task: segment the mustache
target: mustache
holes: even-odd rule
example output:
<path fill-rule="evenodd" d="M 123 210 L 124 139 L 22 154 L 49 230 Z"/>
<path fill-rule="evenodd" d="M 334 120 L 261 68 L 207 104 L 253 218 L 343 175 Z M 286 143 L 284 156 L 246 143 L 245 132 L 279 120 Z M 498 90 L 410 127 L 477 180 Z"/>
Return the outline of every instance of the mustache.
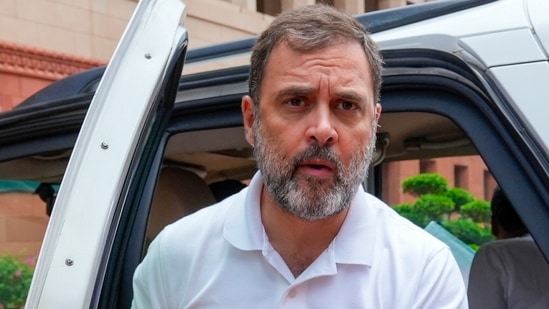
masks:
<path fill-rule="evenodd" d="M 333 166 L 335 170 L 336 174 L 342 169 L 343 165 L 340 158 L 336 153 L 331 146 L 320 146 L 317 144 L 312 144 L 304 150 L 296 155 L 293 160 L 294 170 L 301 164 L 308 161 L 315 159 L 319 159 L 330 162 Z"/>

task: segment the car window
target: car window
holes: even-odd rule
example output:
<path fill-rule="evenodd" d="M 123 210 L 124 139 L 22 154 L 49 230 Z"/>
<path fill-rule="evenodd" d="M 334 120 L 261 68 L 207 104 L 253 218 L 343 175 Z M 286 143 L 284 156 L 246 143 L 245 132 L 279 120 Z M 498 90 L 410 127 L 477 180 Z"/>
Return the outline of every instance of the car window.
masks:
<path fill-rule="evenodd" d="M 0 272 L 0 282 L 2 282 L 2 292 L 0 298 L 0 303 L 7 308 L 14 308 L 24 304 L 30 285 L 48 222 L 51 208 L 58 186 L 37 181 L 17 179 L 4 179 L 0 180 Z"/>
<path fill-rule="evenodd" d="M 1 243 L 2 245 L 1 253 L 20 257 L 25 260 L 36 260 L 38 254 L 48 221 L 48 214 L 47 203 L 35 192 L 40 186 L 40 182 L 16 180 L 0 180 L 0 211 L 3 215 L 2 225 L 3 235 Z"/>

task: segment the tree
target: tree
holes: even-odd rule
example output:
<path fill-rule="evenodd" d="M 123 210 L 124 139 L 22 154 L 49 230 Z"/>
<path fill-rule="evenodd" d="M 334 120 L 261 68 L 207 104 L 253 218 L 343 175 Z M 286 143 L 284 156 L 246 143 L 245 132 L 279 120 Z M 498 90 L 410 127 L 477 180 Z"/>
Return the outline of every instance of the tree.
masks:
<path fill-rule="evenodd" d="M 402 184 L 403 192 L 411 194 L 417 197 L 426 194 L 439 194 L 443 193 L 447 191 L 447 180 L 438 174 L 434 173 L 425 173 L 410 177 L 404 180 Z"/>
<path fill-rule="evenodd" d="M 483 227 L 469 219 L 457 219 L 455 220 L 450 220 L 443 223 L 443 226 L 457 237 L 475 249 L 479 249 L 477 247 L 489 241 L 492 241 L 494 238 L 491 233 L 491 229 L 488 227 Z"/>
<path fill-rule="evenodd" d="M 393 206 L 393 209 L 402 216 L 406 218 L 415 224 L 423 228 L 424 227 L 430 222 L 430 220 L 426 214 L 422 213 L 419 212 L 415 209 L 413 204 L 399 204 L 401 205 L 397 205 Z"/>
<path fill-rule="evenodd" d="M 403 204 L 394 206 L 395 211 L 407 218 L 415 224 L 423 228 L 431 221 L 436 221 L 460 239 L 472 247 L 476 249 L 482 244 L 493 239 L 491 234 L 490 219 L 490 207 L 489 202 L 475 199 L 471 193 L 461 188 L 448 188 L 447 180 L 443 177 L 437 174 L 422 174 L 408 178 L 402 182 L 402 187 L 404 192 L 409 193 L 417 197 L 416 201 L 411 204 Z"/>
<path fill-rule="evenodd" d="M 419 212 L 426 215 L 429 219 L 429 221 L 433 221 L 442 222 L 448 219 L 449 215 L 452 213 L 455 208 L 455 203 L 449 198 L 441 194 L 424 194 L 419 197 L 414 204 L 414 208 Z"/>
<path fill-rule="evenodd" d="M 392 208 L 402 216 L 408 219 L 417 225 L 423 228 L 431 221 L 436 221 L 440 222 L 446 220 L 449 214 L 453 211 L 455 204 L 452 200 L 442 195 L 430 194 L 426 194 L 419 197 L 414 204 L 402 204 L 394 206 Z"/>
<path fill-rule="evenodd" d="M 490 203 L 486 201 L 475 200 L 470 202 L 469 202 L 461 207 L 461 212 L 460 212 L 463 217 L 468 218 L 476 222 L 490 224 L 491 218 L 491 212 Z"/>
<path fill-rule="evenodd" d="M 471 193 L 464 189 L 460 188 L 450 188 L 444 192 L 444 196 L 445 196 L 451 199 L 455 204 L 455 209 L 456 211 L 460 211 L 461 207 L 466 204 L 475 201 L 474 197 Z"/>

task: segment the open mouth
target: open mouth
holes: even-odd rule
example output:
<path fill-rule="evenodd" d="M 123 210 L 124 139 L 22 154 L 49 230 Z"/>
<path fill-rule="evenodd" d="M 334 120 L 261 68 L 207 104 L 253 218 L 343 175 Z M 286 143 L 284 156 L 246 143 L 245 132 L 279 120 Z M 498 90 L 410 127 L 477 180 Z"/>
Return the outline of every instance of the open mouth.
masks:
<path fill-rule="evenodd" d="M 326 165 L 316 164 L 308 164 L 309 167 L 313 169 L 327 169 L 330 167 L 324 166 Z"/>
<path fill-rule="evenodd" d="M 320 160 L 310 160 L 299 165 L 299 169 L 303 172 L 310 175 L 318 177 L 326 177 L 332 175 L 334 171 L 334 167 L 332 163 L 328 161 Z"/>

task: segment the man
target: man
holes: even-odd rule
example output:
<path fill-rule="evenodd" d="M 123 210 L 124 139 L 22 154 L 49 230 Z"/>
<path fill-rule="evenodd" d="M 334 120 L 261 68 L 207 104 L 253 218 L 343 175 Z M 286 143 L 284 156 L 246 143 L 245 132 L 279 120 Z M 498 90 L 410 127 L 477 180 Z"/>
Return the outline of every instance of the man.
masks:
<path fill-rule="evenodd" d="M 252 53 L 248 96 L 243 97 L 242 106 L 246 140 L 253 146 L 259 169 L 248 188 L 216 205 L 206 208 L 167 227 L 152 244 L 146 257 L 136 271 L 134 279 L 134 308 L 459 308 L 467 308 L 465 290 L 459 269 L 448 247 L 399 216 L 388 206 L 363 191 L 360 183 L 365 179 L 374 148 L 377 123 L 381 110 L 379 99 L 382 61 L 376 46 L 363 27 L 351 17 L 329 6 L 314 5 L 281 14 L 258 39 Z"/>
<path fill-rule="evenodd" d="M 470 274 L 468 290 L 470 308 L 549 308 L 549 266 L 542 253 L 534 242 L 527 229 L 502 190 L 497 188 L 494 193 L 491 203 L 492 215 L 492 232 L 497 240 L 483 245 L 476 254 L 473 261 Z"/>

